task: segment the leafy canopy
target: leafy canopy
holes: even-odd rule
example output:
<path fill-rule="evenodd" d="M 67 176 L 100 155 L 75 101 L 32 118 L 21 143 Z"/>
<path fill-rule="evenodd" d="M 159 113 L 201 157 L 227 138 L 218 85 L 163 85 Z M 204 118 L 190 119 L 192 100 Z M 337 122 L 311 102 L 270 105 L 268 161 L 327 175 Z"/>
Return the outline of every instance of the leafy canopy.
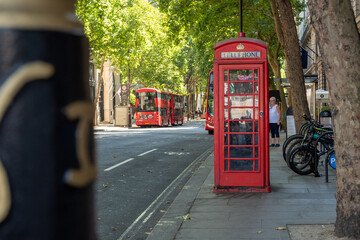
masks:
<path fill-rule="evenodd" d="M 80 20 L 84 25 L 85 33 L 89 39 L 91 53 L 94 63 L 99 67 L 102 61 L 110 60 L 112 64 L 123 77 L 121 79 L 127 79 L 128 70 L 130 71 L 132 83 L 141 83 L 145 86 L 150 87 L 156 87 L 162 89 L 166 88 L 175 89 L 181 92 L 181 83 L 182 79 L 181 68 L 175 64 L 181 50 L 181 40 L 176 45 L 170 40 L 166 24 L 167 20 L 167 16 L 159 11 L 159 9 L 153 6 L 146 0 L 78 0 L 76 7 L 76 12 Z"/>

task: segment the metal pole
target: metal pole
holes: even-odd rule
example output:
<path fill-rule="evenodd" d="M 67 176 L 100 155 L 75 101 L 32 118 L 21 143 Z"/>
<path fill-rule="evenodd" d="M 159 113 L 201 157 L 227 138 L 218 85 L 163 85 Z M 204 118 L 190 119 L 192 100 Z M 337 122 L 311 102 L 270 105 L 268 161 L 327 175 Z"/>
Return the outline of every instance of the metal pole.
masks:
<path fill-rule="evenodd" d="M 243 25 L 242 21 L 243 23 L 242 12 L 242 0 L 238 0 L 240 1 L 239 5 L 240 19 L 240 33 L 244 32 L 243 31 Z"/>
<path fill-rule="evenodd" d="M 239 0 L 239 17 L 240 31 L 238 35 L 238 37 L 245 37 L 245 33 L 243 31 L 243 23 L 242 8 L 242 0 Z"/>
<path fill-rule="evenodd" d="M 51 1 L 37 0 L 0 0 L 0 156 L 0 239 L 52 239 L 56 240 L 71 239 L 95 239 L 93 182 L 96 174 L 93 149 L 94 149 L 92 124 L 93 116 L 93 105 L 90 99 L 89 86 L 89 61 L 87 40 L 81 35 L 81 25 L 75 21 L 74 8 L 75 0 L 55 0 Z"/>

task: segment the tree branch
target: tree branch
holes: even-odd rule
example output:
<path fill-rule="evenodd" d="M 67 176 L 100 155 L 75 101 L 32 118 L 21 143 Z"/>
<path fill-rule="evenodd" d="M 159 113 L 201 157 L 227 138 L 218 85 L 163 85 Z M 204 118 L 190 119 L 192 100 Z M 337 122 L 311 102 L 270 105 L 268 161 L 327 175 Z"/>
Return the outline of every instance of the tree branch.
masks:
<path fill-rule="evenodd" d="M 270 4 L 272 9 L 274 22 L 275 22 L 275 26 L 278 37 L 281 44 L 284 48 L 284 38 L 282 28 L 278 11 L 278 7 L 275 1 L 276 0 L 270 0 Z"/>

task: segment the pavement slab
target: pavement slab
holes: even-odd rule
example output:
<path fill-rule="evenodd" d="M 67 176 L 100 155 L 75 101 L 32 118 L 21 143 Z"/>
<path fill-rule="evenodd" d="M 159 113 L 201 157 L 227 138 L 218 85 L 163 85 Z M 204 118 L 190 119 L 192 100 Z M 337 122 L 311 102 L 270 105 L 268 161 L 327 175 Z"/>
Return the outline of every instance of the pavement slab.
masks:
<path fill-rule="evenodd" d="M 288 168 L 282 157 L 282 148 L 270 148 L 270 173 L 271 193 L 213 193 L 212 189 L 214 182 L 213 153 L 204 161 L 203 166 L 196 172 L 185 186 L 173 204 L 178 200 L 192 205 L 182 209 L 170 209 L 152 231 L 147 239 L 174 239 L 178 240 L 187 239 L 267 239 L 293 239 L 289 233 L 288 226 L 321 224 L 319 225 L 328 225 L 334 223 L 336 218 L 336 209 L 335 191 L 336 171 L 329 168 L 329 182 L 325 183 L 325 177 L 316 177 L 312 174 L 305 176 L 298 175 Z M 319 166 L 320 173 L 324 174 L 324 166 Z M 285 134 L 281 133 L 281 142 L 285 141 Z M 172 225 L 164 226 L 163 220 Z M 305 239 L 318 239 L 316 238 L 301 238 Z"/>

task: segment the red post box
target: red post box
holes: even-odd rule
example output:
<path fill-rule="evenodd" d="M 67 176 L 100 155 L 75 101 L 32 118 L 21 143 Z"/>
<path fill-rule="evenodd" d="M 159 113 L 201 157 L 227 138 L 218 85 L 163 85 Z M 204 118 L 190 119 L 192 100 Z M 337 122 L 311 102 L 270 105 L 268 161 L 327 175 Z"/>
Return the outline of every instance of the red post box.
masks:
<path fill-rule="evenodd" d="M 214 76 L 214 145 L 214 153 L 215 157 L 214 168 L 215 185 L 214 192 L 270 192 L 269 173 L 269 133 L 268 76 L 267 43 L 256 39 L 241 37 L 221 41 L 215 45 Z"/>

